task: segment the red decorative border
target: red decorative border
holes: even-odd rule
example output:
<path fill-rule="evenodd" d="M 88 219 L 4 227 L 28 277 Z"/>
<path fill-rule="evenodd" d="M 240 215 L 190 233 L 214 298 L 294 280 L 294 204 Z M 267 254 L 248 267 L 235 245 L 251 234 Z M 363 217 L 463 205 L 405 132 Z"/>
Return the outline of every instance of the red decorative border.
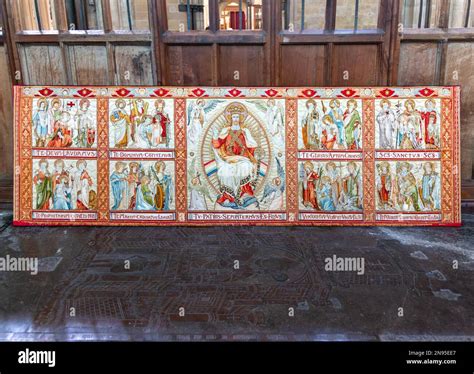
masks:
<path fill-rule="evenodd" d="M 99 98 L 97 104 L 97 116 L 98 120 L 97 141 L 97 174 L 98 196 L 98 222 L 108 222 L 109 218 L 109 159 L 108 146 L 109 148 L 108 139 L 108 112 L 109 114 L 108 105 L 109 101 L 103 98 Z"/>
<path fill-rule="evenodd" d="M 375 100 L 363 100 L 363 144 L 363 195 L 364 219 L 366 223 L 375 223 L 375 203 L 376 199 L 375 194 L 375 116 Z"/>
<path fill-rule="evenodd" d="M 297 221 L 298 209 L 298 201 L 299 195 L 298 190 L 299 186 L 298 179 L 298 160 L 297 156 L 298 150 L 298 131 L 297 100 L 293 99 L 288 99 L 286 102 L 286 159 L 286 176 L 287 188 L 286 192 L 288 221 L 293 222 Z"/>
<path fill-rule="evenodd" d="M 186 99 L 175 99 L 175 152 L 176 156 L 175 161 L 176 205 L 176 209 L 178 221 L 183 223 L 186 221 L 187 205 L 187 152 L 186 129 L 186 122 L 185 118 L 186 114 Z"/>
<path fill-rule="evenodd" d="M 14 165 L 15 169 L 14 200 L 14 224 L 19 226 L 34 225 L 92 225 L 129 226 L 180 225 L 203 226 L 223 224 L 238 225 L 268 225 L 283 226 L 287 225 L 320 226 L 337 225 L 363 226 L 369 225 L 392 226 L 457 226 L 461 225 L 460 202 L 460 150 L 459 87 L 434 87 L 402 88 L 398 87 L 292 88 L 190 87 L 30 87 L 14 86 L 14 138 L 15 150 Z M 276 98 L 285 100 L 286 138 L 286 211 L 276 213 L 286 213 L 286 221 L 188 221 L 187 216 L 187 178 L 186 99 L 199 97 L 231 99 L 236 98 L 261 99 Z M 145 98 L 162 97 L 174 99 L 175 159 L 175 189 L 176 219 L 172 221 L 111 221 L 109 209 L 109 178 L 108 109 L 109 99 L 116 97 L 141 97 Z M 442 196 L 441 221 L 376 221 L 375 198 L 375 98 L 421 98 L 434 97 L 441 100 L 441 158 Z M 61 90 L 68 90 L 68 97 L 74 98 L 83 97 L 94 98 L 97 102 L 97 166 L 98 218 L 94 221 L 50 221 L 32 219 L 32 138 L 31 129 L 32 103 L 33 97 L 56 97 L 62 95 Z M 298 219 L 298 120 L 298 100 L 308 98 L 355 98 L 362 101 L 363 129 L 363 147 L 362 151 L 364 202 L 364 221 L 302 221 Z M 411 96 L 404 95 L 405 90 L 411 90 Z"/>

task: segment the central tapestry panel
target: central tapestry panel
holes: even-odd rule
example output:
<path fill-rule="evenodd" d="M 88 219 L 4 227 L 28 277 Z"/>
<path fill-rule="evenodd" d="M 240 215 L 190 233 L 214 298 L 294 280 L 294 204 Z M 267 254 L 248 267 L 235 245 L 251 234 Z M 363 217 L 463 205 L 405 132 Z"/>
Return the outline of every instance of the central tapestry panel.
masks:
<path fill-rule="evenodd" d="M 193 213 L 189 215 L 191 220 L 201 220 L 203 216 L 198 212 L 215 212 L 268 211 L 279 213 L 283 219 L 286 213 L 285 110 L 285 101 L 281 99 L 262 99 L 246 100 L 192 99 L 187 102 L 187 138 L 188 210 Z"/>

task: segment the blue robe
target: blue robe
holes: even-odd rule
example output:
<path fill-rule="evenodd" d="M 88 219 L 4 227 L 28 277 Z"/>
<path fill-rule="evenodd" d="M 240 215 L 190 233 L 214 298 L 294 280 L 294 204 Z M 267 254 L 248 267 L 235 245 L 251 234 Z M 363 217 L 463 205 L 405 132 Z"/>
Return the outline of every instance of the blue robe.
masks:
<path fill-rule="evenodd" d="M 424 175 L 422 179 L 422 195 L 423 201 L 430 201 L 430 199 L 433 199 L 433 209 L 440 209 L 440 204 L 439 195 L 440 191 L 439 176 L 436 174 L 431 174 L 429 175 Z"/>
<path fill-rule="evenodd" d="M 47 111 L 38 111 L 33 115 L 32 122 L 33 120 L 34 127 L 39 137 L 46 137 L 48 133 L 48 122 L 47 124 L 48 115 Z"/>
<path fill-rule="evenodd" d="M 124 173 L 119 173 L 115 170 L 110 177 L 110 181 L 112 189 L 112 191 L 114 199 L 114 204 L 111 209 L 113 210 L 117 210 L 120 205 L 121 201 L 124 196 L 127 186 L 127 181 L 121 179 L 126 178 L 126 174 Z"/>
<path fill-rule="evenodd" d="M 60 186 L 57 186 L 54 192 L 53 199 L 53 209 L 58 210 L 70 210 L 71 208 L 69 201 L 70 203 L 70 194 L 67 189 L 61 189 Z"/>
<path fill-rule="evenodd" d="M 164 212 L 165 211 L 169 210 L 170 200 L 170 194 L 172 181 L 170 176 L 168 175 L 164 175 L 162 182 L 163 186 L 164 184 L 165 199 L 163 207 Z"/>
<path fill-rule="evenodd" d="M 148 202 L 146 201 L 145 197 L 147 197 L 153 201 L 153 194 L 148 188 L 144 189 L 141 184 L 137 186 L 136 193 L 136 204 L 134 209 L 137 210 L 156 210 L 156 208 Z"/>
<path fill-rule="evenodd" d="M 334 112 L 337 112 L 339 118 L 342 118 L 343 114 L 341 109 L 331 109 L 330 113 L 329 114 L 331 118 L 332 118 L 335 125 L 337 126 L 338 130 L 338 134 L 337 143 L 341 145 L 344 141 L 344 125 L 342 120 L 337 120 Z"/>
<path fill-rule="evenodd" d="M 320 206 L 322 210 L 327 211 L 334 211 L 336 210 L 332 198 L 332 190 L 331 186 L 329 186 L 323 185 L 323 186 L 320 190 L 320 195 L 318 199 L 319 206 Z"/>

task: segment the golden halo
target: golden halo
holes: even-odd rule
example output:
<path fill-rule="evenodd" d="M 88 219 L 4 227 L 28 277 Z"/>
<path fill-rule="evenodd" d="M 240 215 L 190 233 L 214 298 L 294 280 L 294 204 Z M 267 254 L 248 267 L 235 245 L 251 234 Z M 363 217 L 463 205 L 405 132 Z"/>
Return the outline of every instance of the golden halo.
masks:
<path fill-rule="evenodd" d="M 263 148 L 264 156 L 261 160 L 267 164 L 267 174 L 263 177 L 259 175 L 257 184 L 254 191 L 256 196 L 263 191 L 263 188 L 272 168 L 273 154 L 272 146 L 264 125 L 261 122 L 257 116 L 243 104 L 238 102 L 234 102 L 226 106 L 224 110 L 217 113 L 214 117 L 210 119 L 209 124 L 203 131 L 203 135 L 198 146 L 200 150 L 199 160 L 200 170 L 201 173 L 215 193 L 220 194 L 215 174 L 209 177 L 207 175 L 204 168 L 204 164 L 214 158 L 211 148 L 212 138 L 212 129 L 216 127 L 219 131 L 223 128 L 229 126 L 226 114 L 230 115 L 226 110 L 233 104 L 239 104 L 234 107 L 244 108 L 245 114 L 245 122 L 242 122 L 241 127 L 249 129 L 251 133 L 257 141 L 259 147 Z"/>

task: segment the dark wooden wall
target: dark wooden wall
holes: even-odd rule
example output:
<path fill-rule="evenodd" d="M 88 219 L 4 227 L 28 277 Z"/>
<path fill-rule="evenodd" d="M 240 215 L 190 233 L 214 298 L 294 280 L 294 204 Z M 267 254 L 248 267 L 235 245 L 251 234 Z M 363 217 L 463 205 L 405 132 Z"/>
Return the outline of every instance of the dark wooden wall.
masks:
<path fill-rule="evenodd" d="M 13 149 L 12 138 L 13 134 L 12 117 L 12 102 L 11 75 L 9 69 L 9 65 L 7 57 L 7 46 L 5 42 L 5 34 L 3 31 L 0 35 L 0 130 L 1 134 L 0 139 L 0 200 L 11 200 L 12 192 L 13 168 Z M 3 17 L 0 17 L 0 24 L 3 30 Z"/>
<path fill-rule="evenodd" d="M 4 187 L 2 200 L 10 199 L 12 174 L 11 111 L 10 82 L 26 84 L 167 85 L 248 86 L 325 86 L 463 84 L 462 130 L 463 134 L 463 178 L 470 180 L 472 176 L 474 133 L 473 118 L 474 64 L 474 32 L 464 31 L 457 33 L 447 29 L 447 18 L 449 14 L 449 0 L 442 0 L 442 11 L 439 30 L 430 33 L 425 30 L 412 31 L 399 29 L 401 0 L 381 0 L 376 29 L 343 32 L 335 31 L 337 0 L 326 0 L 325 30 L 298 32 L 282 31 L 282 0 L 263 0 L 263 30 L 245 31 L 220 31 L 218 25 L 219 13 L 217 0 L 209 0 L 210 16 L 209 31 L 176 32 L 167 30 L 166 0 L 148 1 L 150 31 L 114 33 L 111 20 L 106 11 L 110 8 L 110 0 L 101 0 L 104 11 L 104 31 L 94 35 L 70 33 L 65 17 L 58 17 L 59 32 L 55 34 L 27 33 L 18 31 L 9 0 L 1 0 L 3 14 L 4 44 L 0 44 L 0 103 L 2 110 L 0 117 L 0 129 L 3 133 L 0 143 L 0 178 Z M 54 0 L 58 14 L 63 14 L 64 1 Z M 458 71 L 458 79 L 453 80 L 453 71 Z"/>
<path fill-rule="evenodd" d="M 397 80 L 399 85 L 461 85 L 461 175 L 463 179 L 463 199 L 474 200 L 474 185 L 472 181 L 474 173 L 474 57 L 474 28 L 449 28 L 450 13 L 451 9 L 449 0 L 441 0 L 439 21 L 436 28 L 420 29 L 405 29 L 401 34 Z"/>

